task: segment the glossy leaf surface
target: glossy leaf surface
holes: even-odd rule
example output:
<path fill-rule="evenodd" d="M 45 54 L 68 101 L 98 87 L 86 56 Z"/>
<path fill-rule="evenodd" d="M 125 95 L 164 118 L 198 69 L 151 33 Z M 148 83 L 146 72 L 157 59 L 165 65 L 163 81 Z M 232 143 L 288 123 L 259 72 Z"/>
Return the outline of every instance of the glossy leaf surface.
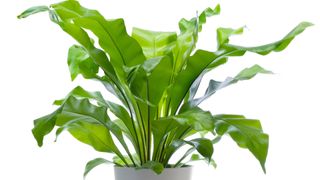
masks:
<path fill-rule="evenodd" d="M 69 70 L 71 75 L 71 79 L 74 80 L 77 76 L 78 74 L 82 74 L 83 76 L 84 77 L 90 79 L 90 78 L 94 78 L 96 77 L 99 70 L 99 66 L 96 64 L 95 64 L 93 60 L 86 51 L 85 49 L 80 46 L 75 45 L 69 48 L 68 57 L 68 62 Z"/>
<path fill-rule="evenodd" d="M 175 46 L 176 45 L 177 35 L 175 32 L 158 32 L 146 30 L 138 28 L 133 28 L 132 33 L 132 37 L 138 41 L 143 50 L 144 54 L 145 55 L 147 59 L 153 58 L 166 55 L 170 53 Z"/>

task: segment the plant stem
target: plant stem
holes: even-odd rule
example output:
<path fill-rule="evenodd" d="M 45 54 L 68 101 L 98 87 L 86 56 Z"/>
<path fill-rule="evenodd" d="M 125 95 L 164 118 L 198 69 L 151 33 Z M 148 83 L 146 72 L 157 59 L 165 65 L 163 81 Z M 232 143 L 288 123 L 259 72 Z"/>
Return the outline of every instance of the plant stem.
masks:
<path fill-rule="evenodd" d="M 146 136 L 144 123 L 145 122 L 141 121 L 142 122 L 138 121 L 138 124 L 140 128 L 139 127 L 140 131 L 142 140 L 142 145 L 143 151 L 144 153 L 142 155 L 143 159 L 141 159 L 142 163 L 142 164 L 146 162 L 146 148 L 145 144 L 146 140 Z M 141 110 L 139 105 L 137 102 L 137 107 L 139 112 L 139 116 L 142 121 L 143 118 L 141 112 Z M 141 126 L 142 123 L 142 128 Z"/>
<path fill-rule="evenodd" d="M 147 137 L 147 159 L 148 161 L 151 159 L 151 155 L 150 157 L 151 153 L 151 121 L 153 121 L 149 118 L 151 118 L 150 115 L 150 107 L 148 104 L 148 120 L 147 118 L 148 122 Z M 147 98 L 149 102 L 150 100 L 149 87 L 149 83 L 148 78 L 146 82 L 147 86 Z"/>
<path fill-rule="evenodd" d="M 132 103 L 133 109 L 135 113 L 136 120 L 138 124 L 139 132 L 141 133 L 140 136 L 137 136 L 137 132 L 135 129 L 136 133 L 136 137 L 137 137 L 140 154 L 139 153 L 140 161 L 141 166 L 145 161 L 145 150 L 144 139 L 142 138 L 145 138 L 143 131 L 142 133 L 143 126 L 141 126 L 141 123 L 143 123 L 142 118 L 141 112 L 138 104 L 131 92 L 126 86 L 125 89 L 124 87 L 125 93 L 130 97 L 128 97 Z M 141 145 L 142 142 L 142 147 Z M 135 125 L 134 127 L 136 127 Z M 140 140 L 141 138 L 141 142 Z"/>
<path fill-rule="evenodd" d="M 166 136 L 164 141 L 163 142 L 162 147 L 160 151 L 159 158 L 159 162 L 162 162 L 163 158 L 166 145 L 168 138 L 168 136 Z"/>
<path fill-rule="evenodd" d="M 139 156 L 141 160 L 141 152 L 139 140 L 137 133 L 136 127 L 134 121 L 133 116 L 133 112 L 132 107 L 127 98 L 129 97 L 126 97 L 124 92 L 123 91 L 127 92 L 126 91 L 124 88 L 124 90 L 119 86 L 121 85 L 119 85 L 112 80 L 112 78 L 109 79 L 116 85 L 116 86 L 123 97 L 128 107 L 131 119 L 131 124 L 133 128 L 135 137 L 136 138 L 137 146 L 139 147 L 136 147 L 136 152 Z M 134 163 L 133 157 L 132 160 Z"/>
<path fill-rule="evenodd" d="M 188 149 L 186 153 L 181 157 L 173 167 L 175 168 L 188 156 L 195 150 L 193 146 L 192 148 Z"/>

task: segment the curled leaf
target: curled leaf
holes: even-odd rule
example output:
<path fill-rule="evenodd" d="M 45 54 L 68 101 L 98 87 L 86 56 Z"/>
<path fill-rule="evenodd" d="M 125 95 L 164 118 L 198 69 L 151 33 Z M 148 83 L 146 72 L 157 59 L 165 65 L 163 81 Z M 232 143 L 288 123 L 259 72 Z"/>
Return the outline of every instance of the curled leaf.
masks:
<path fill-rule="evenodd" d="M 29 16 L 40 12 L 49 11 L 49 8 L 46 6 L 36 6 L 32 7 L 24 11 L 19 15 L 16 17 L 19 19 L 25 18 Z"/>

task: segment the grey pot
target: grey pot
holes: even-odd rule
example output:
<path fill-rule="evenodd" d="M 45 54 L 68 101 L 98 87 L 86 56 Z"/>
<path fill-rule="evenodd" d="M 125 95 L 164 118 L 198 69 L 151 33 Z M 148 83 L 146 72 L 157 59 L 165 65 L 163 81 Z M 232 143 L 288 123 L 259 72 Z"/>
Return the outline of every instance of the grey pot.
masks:
<path fill-rule="evenodd" d="M 115 180 L 191 180 L 192 167 L 172 168 L 167 168 L 159 175 L 155 174 L 152 170 L 147 169 L 143 169 L 137 170 L 135 168 L 115 167 L 114 166 Z"/>

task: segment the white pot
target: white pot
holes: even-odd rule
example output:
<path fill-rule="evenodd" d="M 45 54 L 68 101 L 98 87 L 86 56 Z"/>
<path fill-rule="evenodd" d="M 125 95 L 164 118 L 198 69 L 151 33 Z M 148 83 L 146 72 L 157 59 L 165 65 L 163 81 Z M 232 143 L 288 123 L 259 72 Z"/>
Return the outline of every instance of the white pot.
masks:
<path fill-rule="evenodd" d="M 191 180 L 191 177 L 192 167 L 172 168 L 167 168 L 159 175 L 155 174 L 152 170 L 147 169 L 143 169 L 137 170 L 135 168 L 115 167 L 114 168 L 115 176 L 115 180 Z"/>

